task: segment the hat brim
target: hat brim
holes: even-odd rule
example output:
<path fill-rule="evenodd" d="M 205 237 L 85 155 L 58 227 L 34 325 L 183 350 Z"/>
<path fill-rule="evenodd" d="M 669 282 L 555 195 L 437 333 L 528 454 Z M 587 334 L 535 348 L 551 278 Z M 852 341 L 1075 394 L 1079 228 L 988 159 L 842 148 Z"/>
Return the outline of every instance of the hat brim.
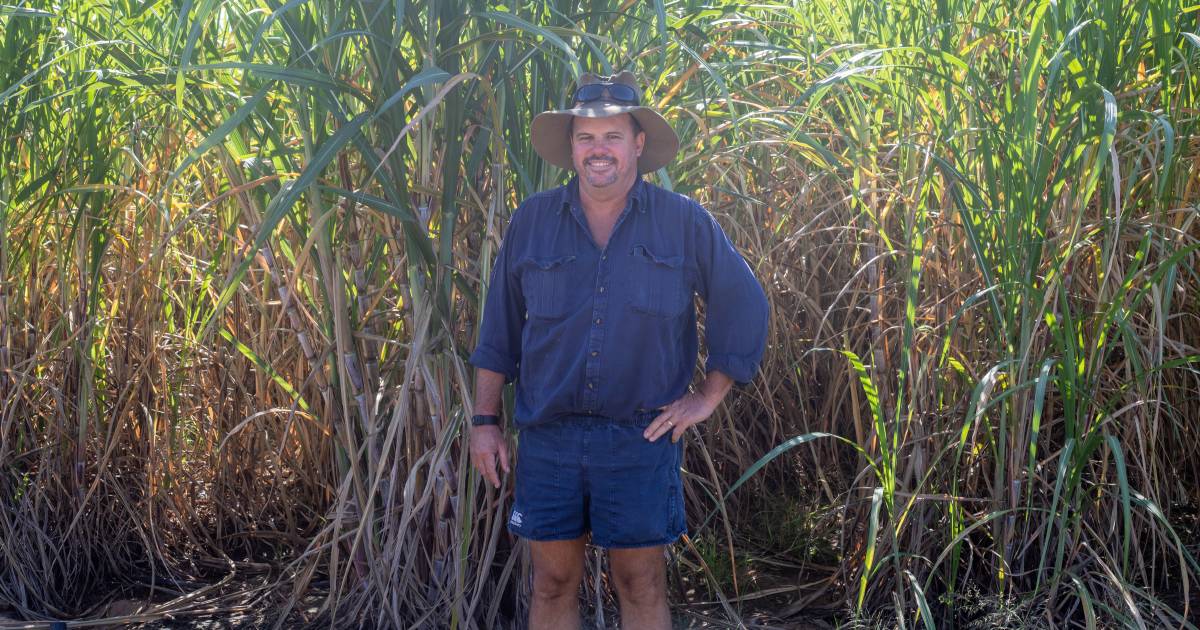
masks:
<path fill-rule="evenodd" d="M 639 173 L 647 173 L 666 166 L 673 160 L 679 149 L 678 137 L 667 121 L 655 111 L 643 106 L 628 106 L 608 104 L 599 104 L 578 108 L 543 112 L 535 117 L 531 126 L 531 142 L 536 152 L 546 161 L 567 170 L 574 170 L 568 131 L 572 117 L 603 118 L 629 113 L 636 119 L 646 135 L 642 153 L 637 164 Z"/>

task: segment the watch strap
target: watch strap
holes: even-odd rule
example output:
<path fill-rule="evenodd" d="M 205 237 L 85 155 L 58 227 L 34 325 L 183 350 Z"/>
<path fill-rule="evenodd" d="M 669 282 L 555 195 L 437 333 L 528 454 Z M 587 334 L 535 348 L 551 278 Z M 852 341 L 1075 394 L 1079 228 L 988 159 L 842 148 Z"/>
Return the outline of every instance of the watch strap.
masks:
<path fill-rule="evenodd" d="M 500 418 L 498 415 L 486 414 L 477 414 L 472 417 L 472 426 L 485 426 L 490 425 L 495 426 L 499 426 Z"/>

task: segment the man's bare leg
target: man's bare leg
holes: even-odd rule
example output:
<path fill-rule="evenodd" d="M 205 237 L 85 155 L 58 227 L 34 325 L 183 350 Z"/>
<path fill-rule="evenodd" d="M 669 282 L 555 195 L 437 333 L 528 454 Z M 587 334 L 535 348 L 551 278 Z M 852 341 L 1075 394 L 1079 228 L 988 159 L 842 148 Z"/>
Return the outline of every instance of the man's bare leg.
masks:
<path fill-rule="evenodd" d="M 610 565 L 620 604 L 622 628 L 643 630 L 670 630 L 671 625 L 669 609 L 667 603 L 664 546 L 610 550 Z"/>
<path fill-rule="evenodd" d="M 578 588 L 583 576 L 584 566 L 585 536 L 576 539 L 544 542 L 530 541 L 531 553 L 533 564 L 533 596 L 531 605 L 529 626 L 531 630 L 576 630 L 580 628 L 580 617 L 578 605 Z"/>

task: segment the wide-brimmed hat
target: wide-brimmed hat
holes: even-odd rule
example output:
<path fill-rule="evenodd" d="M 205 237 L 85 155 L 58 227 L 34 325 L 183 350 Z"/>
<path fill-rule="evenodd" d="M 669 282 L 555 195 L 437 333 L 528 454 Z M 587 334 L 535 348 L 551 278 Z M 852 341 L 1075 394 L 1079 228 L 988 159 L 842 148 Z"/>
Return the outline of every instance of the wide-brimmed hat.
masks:
<path fill-rule="evenodd" d="M 531 141 L 536 152 L 548 162 L 565 169 L 572 170 L 571 147 L 568 131 L 572 117 L 601 118 L 628 113 L 635 118 L 646 135 L 643 150 L 637 164 L 639 173 L 645 173 L 659 169 L 669 163 L 677 153 L 679 146 L 678 137 L 667 121 L 655 111 L 641 104 L 642 95 L 633 73 L 626 71 L 609 78 L 589 73 L 583 74 L 578 81 L 576 88 L 591 84 L 610 84 L 623 85 L 632 88 L 636 104 L 615 97 L 606 90 L 601 90 L 601 98 L 584 102 L 574 102 L 572 109 L 545 111 L 534 117 L 531 128 Z"/>

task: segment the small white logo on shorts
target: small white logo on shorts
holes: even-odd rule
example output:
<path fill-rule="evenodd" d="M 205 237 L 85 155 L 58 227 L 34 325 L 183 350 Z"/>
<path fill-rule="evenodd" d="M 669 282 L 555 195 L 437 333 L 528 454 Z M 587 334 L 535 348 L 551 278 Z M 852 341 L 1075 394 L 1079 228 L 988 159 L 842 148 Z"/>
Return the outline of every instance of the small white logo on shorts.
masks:
<path fill-rule="evenodd" d="M 522 514 L 518 511 L 514 510 L 511 515 L 510 521 L 510 525 L 517 527 L 521 527 L 523 520 Z"/>

